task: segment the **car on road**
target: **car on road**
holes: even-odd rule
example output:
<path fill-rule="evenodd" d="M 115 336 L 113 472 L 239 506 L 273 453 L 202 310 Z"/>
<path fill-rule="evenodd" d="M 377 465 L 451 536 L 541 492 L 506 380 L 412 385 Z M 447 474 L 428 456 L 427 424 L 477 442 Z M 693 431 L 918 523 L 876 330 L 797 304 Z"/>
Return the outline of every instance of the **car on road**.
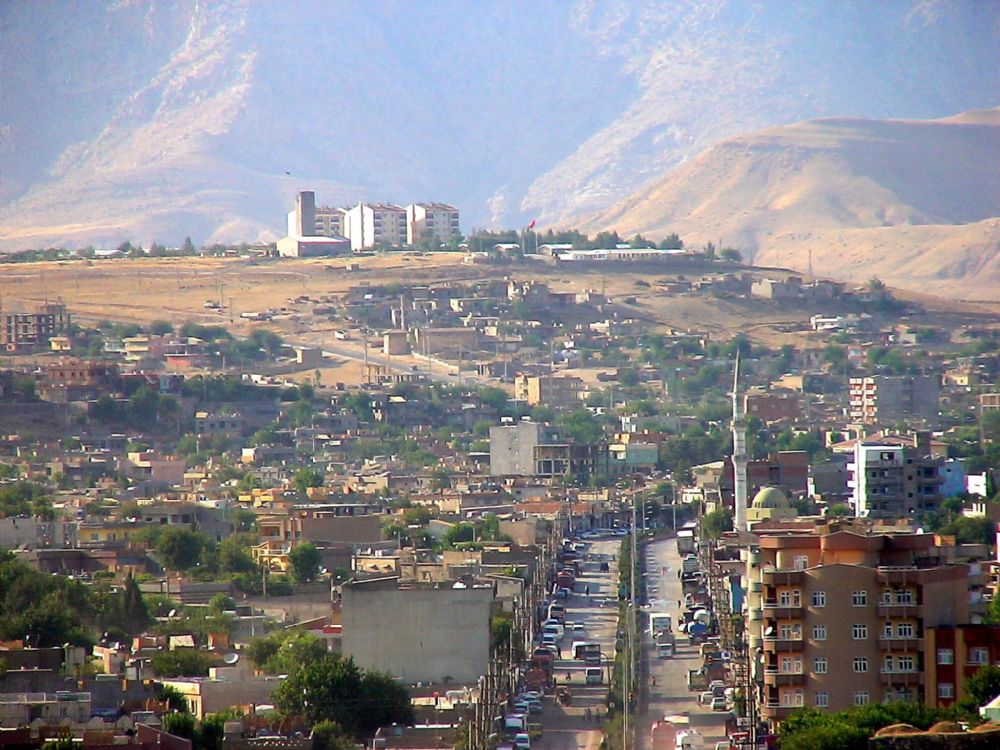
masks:
<path fill-rule="evenodd" d="M 600 571 L 603 572 L 610 572 L 610 567 L 608 562 L 604 561 L 600 563 Z"/>
<path fill-rule="evenodd" d="M 586 631 L 585 626 L 581 623 L 573 623 L 572 630 L 574 637 L 580 637 L 584 636 Z"/>
<path fill-rule="evenodd" d="M 703 706 L 707 706 L 711 704 L 715 697 L 714 693 L 710 690 L 700 693 L 698 700 L 698 704 Z"/>
<path fill-rule="evenodd" d="M 516 750 L 530 750 L 531 746 L 530 736 L 526 733 L 519 733 L 514 736 L 513 744 Z"/>
<path fill-rule="evenodd" d="M 711 702 L 711 709 L 714 711 L 723 711 L 727 710 L 727 702 L 724 696 L 719 696 L 713 698 Z"/>
<path fill-rule="evenodd" d="M 552 648 L 556 648 L 557 644 L 557 638 L 552 634 L 543 634 L 541 641 L 541 646 L 548 646 Z"/>

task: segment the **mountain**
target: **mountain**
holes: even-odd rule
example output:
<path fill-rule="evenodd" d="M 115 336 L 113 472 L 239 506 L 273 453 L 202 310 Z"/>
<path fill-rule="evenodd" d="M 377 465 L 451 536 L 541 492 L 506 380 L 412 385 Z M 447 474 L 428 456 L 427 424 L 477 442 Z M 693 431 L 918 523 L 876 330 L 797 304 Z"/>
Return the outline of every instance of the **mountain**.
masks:
<path fill-rule="evenodd" d="M 809 121 L 726 140 L 610 208 L 579 222 L 588 229 L 613 229 L 630 236 L 636 232 L 655 237 L 676 231 L 691 245 L 713 241 L 739 248 L 756 262 L 808 270 L 810 263 L 816 273 L 859 281 L 875 276 L 898 285 L 972 299 L 998 299 L 996 282 L 1000 280 L 1000 150 L 1000 108 L 929 121 L 829 119 Z"/>
<path fill-rule="evenodd" d="M 60 3 L 0 2 L 0 162 L 0 249 L 156 240 L 177 245 L 186 234 L 200 242 L 266 239 L 279 235 L 294 192 L 315 188 L 319 202 L 444 200 L 463 209 L 463 227 L 562 223 L 569 217 L 602 209 L 723 139 L 769 126 L 824 116 L 932 118 L 967 109 L 995 106 L 1000 78 L 1000 7 L 960 0 L 761 2 L 750 0 L 592 0 L 416 3 L 411 0 L 260 2 L 252 0 L 66 0 Z"/>

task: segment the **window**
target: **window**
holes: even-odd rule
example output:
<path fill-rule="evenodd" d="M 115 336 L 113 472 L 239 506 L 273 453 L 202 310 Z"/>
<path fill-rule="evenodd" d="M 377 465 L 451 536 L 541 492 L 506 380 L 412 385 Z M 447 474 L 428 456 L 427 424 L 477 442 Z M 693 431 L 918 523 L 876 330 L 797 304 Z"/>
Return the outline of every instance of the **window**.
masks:
<path fill-rule="evenodd" d="M 886 655 L 884 661 L 884 672 L 889 673 L 894 672 L 895 664 L 893 655 Z"/>
<path fill-rule="evenodd" d="M 950 665 L 954 663 L 954 653 L 952 649 L 937 649 L 937 664 L 942 665 Z"/>
<path fill-rule="evenodd" d="M 815 693 L 814 700 L 815 706 L 819 708 L 824 708 L 828 707 L 829 703 L 829 699 L 827 691 L 818 691 Z"/>
<path fill-rule="evenodd" d="M 816 608 L 826 607 L 826 596 L 825 591 L 814 591 L 812 594 L 812 606 Z"/>
<path fill-rule="evenodd" d="M 867 606 L 867 591 L 855 591 L 852 595 L 852 605 L 856 607 Z"/>
<path fill-rule="evenodd" d="M 937 692 L 938 698 L 945 699 L 949 699 L 954 698 L 954 683 L 938 683 L 938 688 Z"/>
<path fill-rule="evenodd" d="M 808 566 L 809 561 L 808 556 L 801 555 L 799 556 L 795 556 L 793 560 L 793 566 L 795 570 L 805 570 Z"/>
<path fill-rule="evenodd" d="M 801 600 L 801 595 L 799 590 L 783 590 L 779 592 L 778 602 L 779 600 L 779 606 L 784 607 L 800 606 Z"/>
<path fill-rule="evenodd" d="M 854 624 L 852 627 L 852 638 L 855 640 L 866 640 L 868 636 L 868 626 L 864 624 Z"/>
<path fill-rule="evenodd" d="M 868 657 L 854 657 L 853 661 L 854 673 L 864 673 L 868 671 Z"/>
<path fill-rule="evenodd" d="M 901 622 L 897 624 L 896 631 L 898 638 L 914 638 L 914 627 L 912 622 Z"/>
<path fill-rule="evenodd" d="M 801 640 L 801 625 L 797 624 L 793 625 L 789 624 L 782 624 L 779 629 L 779 637 L 783 640 Z"/>
<path fill-rule="evenodd" d="M 855 706 L 863 706 L 868 704 L 870 699 L 869 695 L 869 691 L 864 690 L 860 691 L 855 691 L 854 698 L 853 702 Z"/>
<path fill-rule="evenodd" d="M 886 621 L 883 626 L 883 638 L 889 639 L 893 638 L 893 625 L 891 621 Z"/>
<path fill-rule="evenodd" d="M 814 625 L 812 631 L 812 636 L 814 640 L 821 641 L 825 641 L 827 638 L 827 625 Z"/>
<path fill-rule="evenodd" d="M 909 605 L 913 603 L 913 594 L 912 590 L 907 589 L 905 590 L 896 591 L 896 604 Z"/>
<path fill-rule="evenodd" d="M 984 665 L 989 662 L 989 652 L 988 648 L 982 647 L 977 647 L 969 649 L 968 664 Z"/>
<path fill-rule="evenodd" d="M 813 669 L 814 673 L 819 674 L 826 674 L 828 670 L 828 661 L 826 657 L 814 657 Z"/>
<path fill-rule="evenodd" d="M 898 657 L 897 664 L 898 671 L 903 672 L 911 672 L 915 671 L 915 660 L 913 656 L 903 655 Z"/>

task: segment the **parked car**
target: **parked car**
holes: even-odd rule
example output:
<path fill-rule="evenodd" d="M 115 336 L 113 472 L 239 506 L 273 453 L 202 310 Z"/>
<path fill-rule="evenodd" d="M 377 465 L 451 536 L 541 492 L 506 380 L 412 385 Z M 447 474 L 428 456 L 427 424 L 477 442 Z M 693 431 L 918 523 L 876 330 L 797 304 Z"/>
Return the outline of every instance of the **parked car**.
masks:
<path fill-rule="evenodd" d="M 707 706 L 711 704 L 715 697 L 713 692 L 710 690 L 702 692 L 699 696 L 698 701 L 699 705 Z"/>
<path fill-rule="evenodd" d="M 714 711 L 723 711 L 727 710 L 727 702 L 724 696 L 717 696 L 712 699 L 711 704 L 711 709 Z"/>
<path fill-rule="evenodd" d="M 514 744 L 515 750 L 530 750 L 531 746 L 530 736 L 526 733 L 517 733 L 514 738 Z"/>

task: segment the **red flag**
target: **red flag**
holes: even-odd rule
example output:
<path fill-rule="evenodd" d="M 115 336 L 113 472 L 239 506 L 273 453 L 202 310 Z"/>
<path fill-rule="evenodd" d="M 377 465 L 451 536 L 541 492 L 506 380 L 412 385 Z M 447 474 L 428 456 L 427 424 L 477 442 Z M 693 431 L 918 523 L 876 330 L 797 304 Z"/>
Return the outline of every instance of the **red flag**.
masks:
<path fill-rule="evenodd" d="M 530 230 L 534 229 L 534 228 L 536 224 L 536 220 L 532 219 L 530 223 L 527 225 L 527 229 Z"/>

